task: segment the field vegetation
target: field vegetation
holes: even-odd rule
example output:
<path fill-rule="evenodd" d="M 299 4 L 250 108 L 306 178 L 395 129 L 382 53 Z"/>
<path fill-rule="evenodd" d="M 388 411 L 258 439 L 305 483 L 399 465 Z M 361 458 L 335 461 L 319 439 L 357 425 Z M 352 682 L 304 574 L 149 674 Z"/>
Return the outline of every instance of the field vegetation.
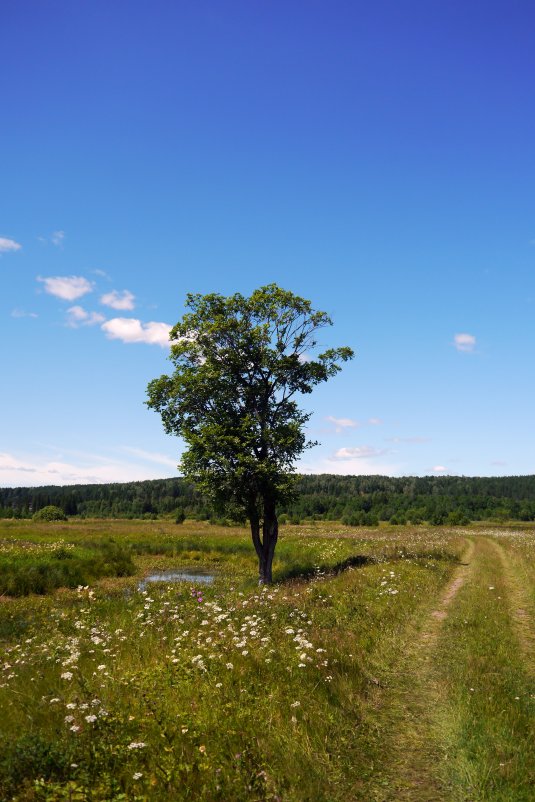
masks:
<path fill-rule="evenodd" d="M 3 653 L 0 677 L 0 798 L 8 800 L 277 800 L 284 802 L 355 800 L 454 800 L 530 801 L 535 780 L 533 638 L 535 533 L 524 528 L 514 529 L 380 526 L 368 529 L 325 523 L 283 527 L 274 563 L 274 585 L 256 587 L 256 560 L 246 528 L 217 527 L 203 522 L 73 520 L 65 524 L 5 519 L 0 525 L 0 635 Z M 210 586 L 201 581 L 140 583 L 145 576 L 158 571 L 195 568 L 216 576 Z M 54 582 L 43 587 L 34 577 L 57 571 Z"/>

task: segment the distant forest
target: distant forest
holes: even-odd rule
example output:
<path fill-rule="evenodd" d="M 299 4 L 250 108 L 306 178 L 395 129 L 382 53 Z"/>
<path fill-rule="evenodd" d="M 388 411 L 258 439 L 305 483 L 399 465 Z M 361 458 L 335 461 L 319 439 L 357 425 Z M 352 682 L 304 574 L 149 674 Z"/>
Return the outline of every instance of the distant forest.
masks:
<path fill-rule="evenodd" d="M 300 476 L 298 480 L 298 496 L 292 504 L 281 508 L 280 522 L 299 523 L 304 520 L 339 520 L 350 525 L 375 525 L 382 521 L 398 524 L 410 523 L 459 524 L 480 520 L 510 520 L 535 521 L 535 476 L 487 477 L 423 477 L 345 476 L 324 474 Z M 184 517 L 221 523 L 233 523 L 220 517 L 190 483 L 180 477 L 138 482 L 28 488 L 0 488 L 0 518 L 28 518 L 44 506 L 51 504 L 61 507 L 68 516 L 108 518 L 170 518 L 180 522 Z"/>

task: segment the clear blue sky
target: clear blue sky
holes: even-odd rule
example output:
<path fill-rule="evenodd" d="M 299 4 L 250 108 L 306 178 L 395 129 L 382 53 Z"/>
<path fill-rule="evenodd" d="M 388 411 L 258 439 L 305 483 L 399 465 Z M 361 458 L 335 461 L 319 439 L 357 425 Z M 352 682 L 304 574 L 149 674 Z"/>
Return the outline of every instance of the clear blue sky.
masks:
<path fill-rule="evenodd" d="M 314 412 L 309 431 L 322 445 L 307 453 L 299 469 L 313 472 L 494 475 L 535 473 L 535 8 L 531 0 L 437 0 L 360 2 L 332 0 L 219 1 L 3 0 L 0 15 L 0 319 L 1 323 L 0 484 L 7 486 L 140 479 L 175 475 L 181 442 L 164 435 L 158 416 L 144 407 L 146 382 L 168 369 L 165 331 L 181 317 L 186 292 L 247 293 L 271 281 L 308 298 L 335 319 L 324 343 L 353 346 L 358 356 L 340 375 L 303 401 Z"/>

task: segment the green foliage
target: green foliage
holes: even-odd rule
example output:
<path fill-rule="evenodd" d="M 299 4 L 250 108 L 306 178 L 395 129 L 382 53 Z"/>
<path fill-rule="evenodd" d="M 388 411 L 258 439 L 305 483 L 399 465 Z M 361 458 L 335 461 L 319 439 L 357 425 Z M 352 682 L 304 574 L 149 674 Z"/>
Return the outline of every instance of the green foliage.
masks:
<path fill-rule="evenodd" d="M 67 518 L 62 508 L 52 505 L 47 505 L 38 511 L 33 515 L 33 519 L 37 521 L 55 522 L 56 521 L 66 521 Z"/>
<path fill-rule="evenodd" d="M 328 349 L 314 360 L 308 357 L 316 346 L 316 332 L 332 323 L 327 314 L 312 309 L 310 302 L 272 284 L 258 289 L 248 298 L 238 293 L 229 297 L 218 295 L 188 295 L 187 304 L 189 311 L 171 331 L 173 374 L 153 380 L 148 387 L 148 406 L 161 414 L 165 432 L 182 436 L 188 447 L 181 460 L 183 473 L 205 492 L 217 509 L 226 510 L 232 502 L 247 512 L 257 509 L 266 495 L 279 504 L 295 497 L 295 485 L 292 467 L 297 455 L 313 444 L 306 441 L 303 427 L 311 415 L 298 409 L 294 395 L 307 393 L 339 371 L 339 362 L 352 358 L 350 348 Z"/>
<path fill-rule="evenodd" d="M 39 734 L 24 734 L 6 744 L 0 756 L 0 791 L 5 795 L 1 798 L 8 799 L 28 781 L 37 778 L 42 778 L 48 781 L 62 778 L 67 774 L 71 755 L 55 740 L 49 741 Z"/>
<path fill-rule="evenodd" d="M 405 516 L 412 525 L 428 521 L 438 507 L 447 513 L 460 512 L 470 521 L 504 519 L 530 522 L 535 520 L 535 476 L 499 477 L 465 477 L 443 476 L 420 477 L 346 476 L 323 474 L 296 477 L 296 500 L 279 505 L 282 514 L 322 520 L 341 520 L 345 513 L 372 511 L 384 522 L 394 516 Z M 174 519 L 178 508 L 183 509 L 188 519 L 208 520 L 217 512 L 188 480 L 178 477 L 151 481 L 61 487 L 17 488 L 0 488 L 0 519 L 31 518 L 30 510 L 38 510 L 50 503 L 64 509 L 68 515 L 74 515 L 74 508 L 78 517 L 115 518 L 143 518 L 143 506 L 149 501 L 153 513 L 145 513 L 149 519 L 153 517 Z"/>
<path fill-rule="evenodd" d="M 49 593 L 61 587 L 76 587 L 105 576 L 130 576 L 135 570 L 130 550 L 110 540 L 103 540 L 91 548 L 75 547 L 69 544 L 55 543 L 33 548 L 14 549 L 4 553 L 0 552 L 0 593 L 13 597 L 25 596 L 32 593 L 41 595 Z"/>

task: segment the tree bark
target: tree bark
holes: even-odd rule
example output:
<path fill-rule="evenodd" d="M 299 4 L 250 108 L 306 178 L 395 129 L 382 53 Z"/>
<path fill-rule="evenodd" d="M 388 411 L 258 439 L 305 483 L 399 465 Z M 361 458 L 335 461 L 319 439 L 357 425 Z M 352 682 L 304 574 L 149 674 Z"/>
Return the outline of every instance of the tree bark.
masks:
<path fill-rule="evenodd" d="M 268 498 L 264 498 L 264 510 L 262 532 L 262 548 L 259 557 L 259 584 L 263 585 L 272 583 L 272 566 L 275 548 L 278 538 L 278 522 L 274 500 Z"/>
<path fill-rule="evenodd" d="M 262 543 L 260 535 L 260 519 L 256 510 L 252 508 L 248 512 L 251 529 L 253 544 L 259 560 L 260 561 L 262 557 Z"/>

